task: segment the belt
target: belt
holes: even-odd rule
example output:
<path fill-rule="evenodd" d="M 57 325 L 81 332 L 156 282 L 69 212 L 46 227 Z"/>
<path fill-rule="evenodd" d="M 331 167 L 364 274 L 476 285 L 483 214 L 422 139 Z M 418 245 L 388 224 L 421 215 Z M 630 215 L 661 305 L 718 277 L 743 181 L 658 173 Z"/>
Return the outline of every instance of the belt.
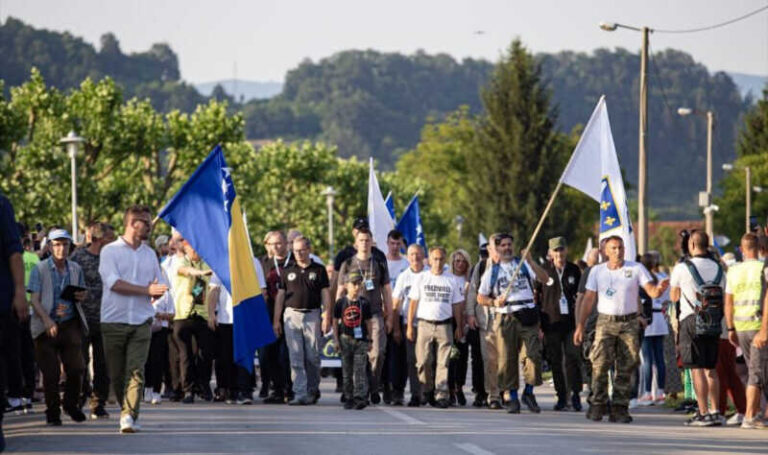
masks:
<path fill-rule="evenodd" d="M 632 313 L 624 315 L 610 315 L 599 313 L 598 316 L 609 321 L 616 322 L 628 322 L 637 319 L 638 317 L 637 313 Z"/>
<path fill-rule="evenodd" d="M 653 309 L 652 311 L 655 313 L 662 313 L 663 311 L 663 309 Z"/>
<path fill-rule="evenodd" d="M 509 302 L 505 302 L 505 306 L 527 305 L 535 302 L 532 298 L 527 300 L 520 300 Z"/>
<path fill-rule="evenodd" d="M 287 307 L 293 311 L 299 312 L 302 313 L 309 313 L 313 311 L 319 310 L 319 308 L 313 309 L 300 309 L 289 307 Z"/>
<path fill-rule="evenodd" d="M 419 321 L 421 321 L 437 325 L 441 325 L 451 323 L 452 319 L 450 318 L 443 320 L 440 321 L 423 319 L 424 318 L 419 318 Z"/>

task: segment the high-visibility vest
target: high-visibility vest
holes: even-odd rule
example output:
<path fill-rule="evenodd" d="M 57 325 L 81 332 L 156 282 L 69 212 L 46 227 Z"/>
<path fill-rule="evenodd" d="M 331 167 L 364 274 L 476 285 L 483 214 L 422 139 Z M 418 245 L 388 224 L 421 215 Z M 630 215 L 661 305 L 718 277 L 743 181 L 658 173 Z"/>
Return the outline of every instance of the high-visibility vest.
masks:
<path fill-rule="evenodd" d="M 728 292 L 733 295 L 734 307 L 733 319 L 735 331 L 740 332 L 758 331 L 761 327 L 762 311 L 762 303 L 761 299 L 763 283 L 762 276 L 765 262 L 755 259 L 733 265 L 729 268 L 726 281 Z"/>

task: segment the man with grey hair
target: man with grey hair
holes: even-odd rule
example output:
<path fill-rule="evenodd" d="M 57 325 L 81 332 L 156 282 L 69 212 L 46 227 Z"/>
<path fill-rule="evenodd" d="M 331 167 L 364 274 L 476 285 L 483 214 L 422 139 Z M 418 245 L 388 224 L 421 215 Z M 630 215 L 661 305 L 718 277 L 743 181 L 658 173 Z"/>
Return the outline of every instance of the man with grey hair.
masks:
<path fill-rule="evenodd" d="M 278 337 L 283 333 L 283 326 L 279 318 L 282 315 L 291 368 L 294 398 L 289 404 L 294 405 L 304 405 L 315 404 L 319 400 L 320 362 L 321 312 L 325 312 L 325 317 L 330 321 L 331 311 L 330 284 L 325 267 L 310 259 L 311 247 L 310 239 L 300 236 L 295 238 L 292 245 L 296 262 L 283 270 L 280 280 L 278 293 L 276 297 L 273 324 L 273 329 Z"/>

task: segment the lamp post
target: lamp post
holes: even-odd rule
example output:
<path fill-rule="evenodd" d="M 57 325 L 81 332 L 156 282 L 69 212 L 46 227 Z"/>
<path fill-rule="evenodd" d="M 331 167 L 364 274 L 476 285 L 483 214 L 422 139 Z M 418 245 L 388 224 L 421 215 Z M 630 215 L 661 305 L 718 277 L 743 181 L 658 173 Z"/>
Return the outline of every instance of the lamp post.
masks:
<path fill-rule="evenodd" d="M 333 214 L 334 198 L 337 193 L 332 186 L 327 186 L 327 188 L 323 191 L 322 195 L 326 196 L 327 207 L 328 211 L 328 233 L 329 255 L 329 260 L 333 262 L 334 254 L 333 219 Z"/>
<path fill-rule="evenodd" d="M 70 159 L 71 167 L 71 174 L 72 224 L 72 234 L 75 244 L 78 240 L 77 198 L 76 167 L 76 159 L 79 148 L 86 140 L 78 136 L 74 131 L 70 131 L 67 136 L 61 139 L 60 143 L 66 146 L 67 152 Z"/>
<path fill-rule="evenodd" d="M 638 158 L 638 254 L 644 254 L 647 249 L 647 205 L 646 201 L 647 189 L 647 106 L 647 80 L 648 58 L 648 48 L 649 34 L 654 31 L 648 27 L 637 27 L 616 23 L 601 22 L 599 25 L 602 30 L 609 31 L 615 31 L 618 27 L 640 32 L 642 34 L 640 80 L 639 107 L 639 133 Z"/>
<path fill-rule="evenodd" d="M 706 192 L 705 201 L 700 201 L 700 203 L 705 202 L 705 206 L 710 206 L 712 202 L 713 167 L 712 137 L 714 125 L 714 113 L 710 110 L 705 112 L 685 107 L 680 107 L 677 111 L 680 116 L 697 115 L 705 117 L 707 121 L 707 139 L 706 162 Z M 705 229 L 709 237 L 711 245 L 714 239 L 713 234 L 713 210 L 705 210 Z"/>
<path fill-rule="evenodd" d="M 745 174 L 745 202 L 746 206 L 745 211 L 745 234 L 750 232 L 751 201 L 751 195 L 752 191 L 757 192 L 762 192 L 764 188 L 760 186 L 752 186 L 751 177 L 751 169 L 748 165 L 743 167 Z M 724 163 L 722 167 L 724 171 L 732 171 L 737 167 L 731 163 Z"/>

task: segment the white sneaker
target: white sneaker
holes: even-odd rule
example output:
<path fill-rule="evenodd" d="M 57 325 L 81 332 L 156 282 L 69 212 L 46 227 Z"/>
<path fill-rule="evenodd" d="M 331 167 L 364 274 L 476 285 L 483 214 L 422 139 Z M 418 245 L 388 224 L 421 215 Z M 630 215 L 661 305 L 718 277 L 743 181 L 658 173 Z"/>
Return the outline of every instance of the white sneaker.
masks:
<path fill-rule="evenodd" d="M 637 399 L 631 399 L 628 407 L 630 409 L 635 409 L 638 407 L 638 403 L 639 404 Z"/>
<path fill-rule="evenodd" d="M 155 405 L 159 405 L 162 401 L 162 395 L 159 393 L 157 393 L 153 392 L 152 395 L 151 404 Z"/>
<path fill-rule="evenodd" d="M 637 400 L 637 405 L 640 406 L 650 406 L 654 404 L 654 402 L 653 397 L 649 394 L 645 395 L 644 395 Z"/>
<path fill-rule="evenodd" d="M 120 418 L 120 433 L 134 433 L 136 430 L 133 418 L 129 415 L 126 415 Z"/>
<path fill-rule="evenodd" d="M 744 414 L 736 413 L 729 418 L 728 418 L 726 422 L 726 426 L 737 426 L 742 424 L 744 418 Z"/>
<path fill-rule="evenodd" d="M 765 424 L 758 418 L 754 417 L 750 419 L 744 418 L 739 428 L 746 429 L 762 429 L 766 427 Z"/>
<path fill-rule="evenodd" d="M 653 404 L 656 405 L 664 405 L 666 402 L 666 397 L 663 393 L 661 394 L 660 394 L 653 399 Z"/>
<path fill-rule="evenodd" d="M 150 388 L 145 387 L 144 390 L 144 402 L 146 403 L 150 403 L 152 400 L 152 389 Z"/>

